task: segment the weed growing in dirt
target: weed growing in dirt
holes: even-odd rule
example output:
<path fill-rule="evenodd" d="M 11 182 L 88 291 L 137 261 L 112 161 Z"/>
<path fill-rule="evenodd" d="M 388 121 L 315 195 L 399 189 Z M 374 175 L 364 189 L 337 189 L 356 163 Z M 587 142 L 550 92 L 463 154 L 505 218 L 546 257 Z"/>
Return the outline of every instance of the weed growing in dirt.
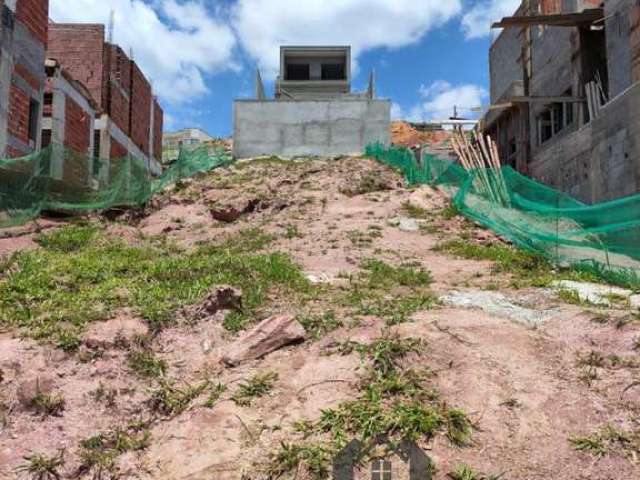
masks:
<path fill-rule="evenodd" d="M 40 241 L 47 248 L 16 254 L 11 261 L 10 272 L 0 279 L 0 325 L 22 327 L 27 334 L 37 339 L 52 339 L 62 348 L 72 350 L 79 346 L 79 334 L 87 323 L 108 318 L 119 308 L 130 307 L 149 322 L 154 331 L 170 323 L 180 308 L 200 301 L 214 285 L 226 284 L 241 288 L 243 292 L 243 310 L 236 315 L 232 330 L 241 328 L 274 290 L 290 295 L 308 290 L 308 281 L 288 256 L 278 253 L 259 253 L 270 239 L 257 230 L 244 232 L 220 244 L 205 244 L 188 253 L 166 242 L 150 241 L 131 247 L 118 239 L 108 238 L 95 228 L 71 226 L 41 236 Z"/>
<path fill-rule="evenodd" d="M 446 475 L 452 480 L 500 480 L 502 477 L 502 475 L 489 475 L 487 476 L 466 465 L 460 465 Z"/>
<path fill-rule="evenodd" d="M 597 457 L 601 457 L 611 453 L 618 453 L 631 458 L 636 459 L 640 453 L 640 430 L 632 431 L 625 430 L 611 425 L 606 425 L 600 431 L 588 436 L 571 438 L 570 441 L 576 450 L 587 452 Z"/>
<path fill-rule="evenodd" d="M 362 266 L 366 273 L 367 282 L 369 287 L 374 288 L 388 288 L 397 285 L 410 287 L 429 286 L 433 281 L 430 272 L 421 268 L 417 268 L 414 266 L 404 266 L 394 267 L 380 260 L 375 259 L 371 259 L 364 262 Z"/>
<path fill-rule="evenodd" d="M 317 340 L 321 338 L 328 333 L 342 327 L 344 322 L 337 318 L 334 311 L 328 311 L 321 315 L 315 315 L 301 316 L 297 319 L 311 337 Z"/>
<path fill-rule="evenodd" d="M 47 394 L 40 392 L 30 401 L 30 408 L 44 417 L 51 416 L 61 416 L 62 413 L 65 407 L 65 399 L 60 395 Z"/>
<path fill-rule="evenodd" d="M 405 202 L 402 206 L 404 210 L 408 217 L 416 219 L 428 219 L 432 217 L 432 213 L 424 208 L 420 207 L 409 202 Z"/>
<path fill-rule="evenodd" d="M 418 293 L 399 297 L 395 299 L 377 298 L 370 301 L 364 300 L 358 310 L 358 314 L 363 315 L 371 315 L 386 319 L 387 325 L 392 326 L 407 322 L 413 314 L 419 311 L 433 309 L 438 303 L 438 299 L 431 294 Z"/>
<path fill-rule="evenodd" d="M 279 478 L 287 473 L 295 471 L 302 467 L 311 474 L 312 478 L 319 479 L 323 479 L 327 478 L 329 471 L 328 467 L 333 452 L 319 444 L 311 444 L 301 445 L 282 442 L 279 450 L 271 456 L 266 472 L 268 478 Z"/>
<path fill-rule="evenodd" d="M 108 408 L 114 408 L 116 405 L 116 399 L 118 395 L 118 390 L 114 388 L 107 388 L 104 384 L 100 383 L 97 389 L 88 394 L 98 403 L 103 403 Z"/>
<path fill-rule="evenodd" d="M 231 398 L 238 406 L 250 406 L 254 399 L 262 397 L 266 395 L 272 390 L 274 383 L 278 378 L 278 374 L 274 372 L 266 372 L 257 374 L 250 379 L 242 383 L 238 389 Z"/>
<path fill-rule="evenodd" d="M 220 398 L 225 393 L 227 389 L 226 385 L 222 384 L 222 382 L 210 387 L 208 397 L 204 404 L 205 408 L 213 408 Z"/>
<path fill-rule="evenodd" d="M 183 382 L 180 387 L 175 380 L 163 379 L 158 382 L 158 387 L 152 391 L 148 403 L 152 411 L 169 417 L 177 415 L 183 412 L 188 408 L 192 401 L 201 395 L 209 386 L 209 381 L 204 381 L 196 385 Z"/>
<path fill-rule="evenodd" d="M 453 202 L 449 202 L 449 203 L 441 212 L 441 216 L 446 220 L 450 220 L 454 218 L 460 214 L 460 213 L 458 209 Z"/>
<path fill-rule="evenodd" d="M 138 350 L 130 353 L 128 361 L 129 367 L 137 374 L 142 377 L 148 377 L 150 378 L 163 376 L 166 372 L 167 366 L 165 361 L 156 357 L 150 350 Z"/>
<path fill-rule="evenodd" d="M 64 465 L 64 450 L 59 450 L 56 456 L 49 456 L 41 454 L 34 454 L 24 457 L 25 463 L 16 468 L 16 472 L 28 475 L 31 480 L 59 480 L 62 476 L 59 471 Z"/>
<path fill-rule="evenodd" d="M 109 478 L 118 478 L 117 458 L 124 453 L 144 450 L 149 446 L 151 435 L 147 425 L 143 423 L 133 423 L 124 428 L 119 428 L 103 433 L 94 436 L 81 441 L 79 454 L 81 461 L 79 472 L 83 474 L 91 474 L 94 479 Z"/>

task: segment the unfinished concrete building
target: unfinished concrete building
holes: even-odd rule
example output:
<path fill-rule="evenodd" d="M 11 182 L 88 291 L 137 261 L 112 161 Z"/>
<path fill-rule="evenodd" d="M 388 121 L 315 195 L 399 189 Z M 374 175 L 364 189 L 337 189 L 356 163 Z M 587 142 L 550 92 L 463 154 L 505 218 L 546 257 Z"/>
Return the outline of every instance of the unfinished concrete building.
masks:
<path fill-rule="evenodd" d="M 593 203 L 622 197 L 640 192 L 640 55 L 640 4 L 635 0 L 525 0 L 513 17 L 506 18 L 494 26 L 505 28 L 490 49 L 491 85 L 491 108 L 483 120 L 483 129 L 495 139 L 498 144 L 502 161 L 537 180 L 566 192 L 583 201 Z"/>
<path fill-rule="evenodd" d="M 376 98 L 373 76 L 370 80 L 368 91 L 360 94 L 351 92 L 351 47 L 314 47 L 288 46 L 280 49 L 280 73 L 275 86 L 275 98 L 267 99 L 259 72 L 256 83 L 256 98 L 234 101 L 234 156 L 241 158 L 269 155 L 289 157 L 310 155 L 331 156 L 362 153 L 367 144 L 377 142 L 388 144 L 390 140 L 390 101 Z"/>
<path fill-rule="evenodd" d="M 173 162 L 178 159 L 181 148 L 194 149 L 206 142 L 211 142 L 215 140 L 214 138 L 200 128 L 188 128 L 174 132 L 168 132 L 163 134 L 162 148 L 163 150 L 163 163 L 168 164 Z"/>
<path fill-rule="evenodd" d="M 48 0 L 0 0 L 0 158 L 25 156 L 40 149 L 40 131 L 45 80 L 44 65 L 47 40 L 48 20 Z"/>
<path fill-rule="evenodd" d="M 137 64 L 119 46 L 105 42 L 105 26 L 101 24 L 62 24 L 52 23 L 49 27 L 49 37 L 48 56 L 57 61 L 69 75 L 84 85 L 97 105 L 94 137 L 92 141 L 94 157 L 104 159 L 119 158 L 130 155 L 143 160 L 154 174 L 161 173 L 163 112 L 157 100 L 153 95 L 151 85 Z M 104 181 L 109 173 L 105 168 L 100 174 Z"/>

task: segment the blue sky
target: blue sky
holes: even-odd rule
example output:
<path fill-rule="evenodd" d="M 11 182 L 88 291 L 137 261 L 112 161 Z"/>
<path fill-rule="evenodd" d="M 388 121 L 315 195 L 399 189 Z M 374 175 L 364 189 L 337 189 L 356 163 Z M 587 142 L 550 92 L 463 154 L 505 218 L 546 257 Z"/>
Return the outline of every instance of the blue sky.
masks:
<path fill-rule="evenodd" d="M 114 41 L 132 53 L 150 79 L 165 111 L 165 130 L 199 126 L 217 137 L 231 134 L 232 100 L 252 95 L 255 69 L 260 68 L 270 94 L 277 68 L 278 46 L 282 44 L 352 44 L 355 66 L 354 90 L 365 89 L 370 70 L 376 70 L 378 95 L 393 100 L 393 116 L 422 121 L 450 116 L 454 104 L 459 106 L 463 115 L 474 115 L 468 109 L 488 103 L 488 51 L 492 38 L 498 33 L 489 29 L 490 22 L 514 12 L 519 0 L 72 0 L 50 0 L 50 16 L 55 21 L 107 23 L 112 9 L 115 13 Z"/>

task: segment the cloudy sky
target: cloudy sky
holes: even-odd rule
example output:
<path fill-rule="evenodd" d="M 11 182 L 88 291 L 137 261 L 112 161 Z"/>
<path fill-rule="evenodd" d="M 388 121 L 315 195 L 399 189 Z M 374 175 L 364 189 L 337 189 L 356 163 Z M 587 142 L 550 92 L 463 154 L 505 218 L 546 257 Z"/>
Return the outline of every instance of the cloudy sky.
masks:
<path fill-rule="evenodd" d="M 496 33 L 490 30 L 491 22 L 514 12 L 520 0 L 50 0 L 50 17 L 57 22 L 91 22 L 108 23 L 111 10 L 115 12 L 114 41 L 129 50 L 151 80 L 165 110 L 165 130 L 200 126 L 214 135 L 223 136 L 230 135 L 232 99 L 252 95 L 256 66 L 260 69 L 270 91 L 278 66 L 279 46 L 283 44 L 347 44 L 352 46 L 355 65 L 354 89 L 364 91 L 370 70 L 375 70 L 379 95 L 393 100 L 393 116 L 422 121 L 451 115 L 453 105 L 458 105 L 461 114 L 471 116 L 474 109 L 488 102 L 488 48 Z"/>

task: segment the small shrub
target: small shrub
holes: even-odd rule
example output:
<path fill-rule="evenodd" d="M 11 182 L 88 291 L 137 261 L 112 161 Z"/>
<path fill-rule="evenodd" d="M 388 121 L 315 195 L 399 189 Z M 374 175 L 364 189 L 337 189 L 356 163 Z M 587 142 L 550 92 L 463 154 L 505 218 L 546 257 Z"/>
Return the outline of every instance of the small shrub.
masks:
<path fill-rule="evenodd" d="M 205 381 L 197 385 L 193 385 L 186 383 L 181 387 L 177 386 L 176 381 L 165 379 L 159 380 L 159 386 L 152 392 L 148 403 L 153 411 L 166 416 L 174 416 L 183 412 L 188 408 L 192 401 L 202 394 L 209 386 L 209 382 Z"/>
<path fill-rule="evenodd" d="M 250 379 L 242 383 L 238 389 L 231 398 L 237 405 L 244 406 L 250 406 L 254 399 L 262 397 L 266 395 L 272 390 L 274 383 L 278 378 L 278 374 L 274 372 L 267 372 L 257 374 Z"/>
<path fill-rule="evenodd" d="M 335 317 L 335 312 L 329 311 L 321 315 L 316 315 L 299 317 L 298 320 L 305 329 L 308 334 L 315 339 L 318 339 L 330 332 L 335 330 L 343 326 L 343 322 Z"/>
<path fill-rule="evenodd" d="M 61 416 L 63 409 L 64 411 L 65 403 L 64 398 L 60 395 L 55 395 L 40 393 L 38 393 L 30 402 L 32 408 L 35 412 L 40 414 L 45 417 L 48 416 Z"/>
<path fill-rule="evenodd" d="M 142 377 L 162 377 L 166 372 L 167 366 L 165 361 L 156 357 L 150 350 L 140 350 L 139 351 L 135 351 L 129 354 L 129 359 L 128 363 L 130 368 L 137 374 Z"/>
<path fill-rule="evenodd" d="M 64 451 L 60 450 L 57 455 L 52 457 L 41 454 L 34 454 L 24 457 L 25 463 L 16 468 L 16 472 L 27 474 L 31 480 L 60 480 L 62 477 L 58 470 L 64 466 Z"/>

